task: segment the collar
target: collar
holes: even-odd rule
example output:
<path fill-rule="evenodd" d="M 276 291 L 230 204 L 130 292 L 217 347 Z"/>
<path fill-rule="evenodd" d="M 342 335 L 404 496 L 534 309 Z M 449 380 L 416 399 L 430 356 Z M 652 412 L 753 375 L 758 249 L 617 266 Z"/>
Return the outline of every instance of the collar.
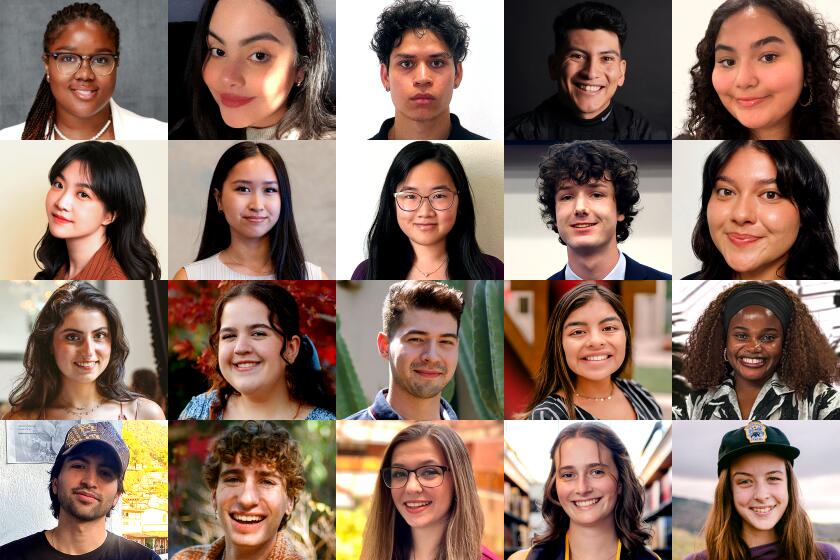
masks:
<path fill-rule="evenodd" d="M 380 390 L 377 394 L 372 405 L 367 410 L 368 414 L 375 420 L 401 420 L 403 419 L 390 405 L 387 400 L 388 388 Z M 454 410 L 448 402 L 441 396 L 440 399 L 440 418 L 443 420 L 458 420 L 457 416 Z"/>
<path fill-rule="evenodd" d="M 450 113 L 450 131 L 447 140 L 470 139 L 476 139 L 475 135 L 462 126 L 458 117 L 454 113 Z M 388 134 L 395 123 L 395 117 L 391 117 L 383 122 L 379 130 L 374 136 L 369 139 L 373 140 L 388 140 Z"/>
<path fill-rule="evenodd" d="M 716 389 L 709 400 L 710 403 L 720 400 L 729 402 L 733 407 L 736 412 L 740 415 L 740 410 L 735 389 L 735 384 L 734 373 L 730 370 L 722 384 Z M 767 393 L 772 390 L 778 396 L 794 392 L 794 390 L 787 386 L 779 378 L 776 372 L 765 382 L 754 401 L 753 408 L 749 413 L 751 418 L 756 405 L 761 403 Z"/>
<path fill-rule="evenodd" d="M 580 126 L 599 126 L 606 122 L 613 116 L 614 110 L 614 104 L 611 102 L 604 111 L 590 119 L 584 119 L 577 115 L 561 98 L 559 92 L 556 96 L 557 102 L 562 109 L 574 123 Z"/>
<path fill-rule="evenodd" d="M 602 280 L 624 280 L 625 277 L 627 261 L 625 256 L 619 249 L 619 258 L 616 264 L 613 268 Z M 565 280 L 583 280 L 583 278 L 578 275 L 572 270 L 571 266 L 568 262 L 565 268 Z"/>

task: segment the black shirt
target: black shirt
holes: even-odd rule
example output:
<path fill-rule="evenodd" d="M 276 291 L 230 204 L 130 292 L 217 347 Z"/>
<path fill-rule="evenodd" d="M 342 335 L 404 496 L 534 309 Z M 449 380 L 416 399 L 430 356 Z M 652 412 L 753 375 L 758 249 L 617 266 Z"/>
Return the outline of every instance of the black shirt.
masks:
<path fill-rule="evenodd" d="M 47 540 L 43 531 L 9 543 L 0 547 L 0 560 L 160 560 L 160 557 L 151 550 L 139 544 L 109 532 L 103 544 L 93 551 L 79 555 L 68 555 L 54 549 Z"/>
<path fill-rule="evenodd" d="M 486 138 L 471 132 L 464 128 L 456 115 L 450 113 L 450 120 L 451 124 L 450 133 L 447 139 L 450 140 L 488 140 Z M 391 128 L 394 126 L 395 118 L 393 117 L 384 121 L 379 131 L 369 140 L 388 140 L 388 134 Z"/>

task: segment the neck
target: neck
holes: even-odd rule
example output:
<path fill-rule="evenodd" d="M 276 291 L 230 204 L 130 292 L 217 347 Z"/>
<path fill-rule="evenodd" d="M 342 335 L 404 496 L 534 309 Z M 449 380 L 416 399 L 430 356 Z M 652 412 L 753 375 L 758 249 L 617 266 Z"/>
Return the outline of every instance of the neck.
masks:
<path fill-rule="evenodd" d="M 578 375 L 575 381 L 575 391 L 580 394 L 587 397 L 605 397 L 609 396 L 612 390 L 612 378 L 610 377 L 598 380 L 591 380 Z"/>
<path fill-rule="evenodd" d="M 66 240 L 69 262 L 68 278 L 74 278 L 88 264 L 96 252 L 107 242 L 107 238 L 104 226 L 101 229 L 86 237 L 70 239 Z"/>
<path fill-rule="evenodd" d="M 744 524 L 742 531 L 742 538 L 749 548 L 752 548 L 772 543 L 780 540 L 774 529 L 765 530 L 761 530 L 751 526 Z"/>
<path fill-rule="evenodd" d="M 99 134 L 102 129 L 111 118 L 110 104 L 108 104 L 98 113 L 89 117 L 83 118 L 74 116 L 62 110 L 60 107 L 56 106 L 56 124 L 61 130 L 61 132 L 69 138 L 79 140 L 88 140 Z"/>
<path fill-rule="evenodd" d="M 273 386 L 269 388 L 263 388 L 253 393 L 232 395 L 228 401 L 224 415 L 224 419 L 272 419 L 280 417 L 291 419 L 301 403 L 292 400 L 289 394 L 284 371 Z"/>
<path fill-rule="evenodd" d="M 57 406 L 79 408 L 88 408 L 99 403 L 103 398 L 99 393 L 95 383 L 78 383 L 64 379 L 62 382 L 62 386 L 58 396 L 52 404 L 53 406 Z"/>
<path fill-rule="evenodd" d="M 388 139 L 397 140 L 413 140 L 417 139 L 436 140 L 443 140 L 449 137 L 451 126 L 450 113 L 447 111 L 430 120 L 420 121 L 411 120 L 399 113 L 396 114 L 394 124 L 388 134 Z"/>
<path fill-rule="evenodd" d="M 616 265 L 620 257 L 620 254 L 617 248 L 617 244 L 614 242 L 608 246 L 596 248 L 590 252 L 567 249 L 568 259 L 568 264 L 575 273 L 583 279 L 590 280 L 600 280 L 605 278 Z"/>
<path fill-rule="evenodd" d="M 734 279 L 739 280 L 771 280 L 786 279 L 786 273 L 785 266 L 787 258 L 786 254 L 782 260 L 771 264 L 760 269 L 742 272 L 735 272 Z"/>
<path fill-rule="evenodd" d="M 785 120 L 768 127 L 760 129 L 755 129 L 751 130 L 751 136 L 756 140 L 782 140 L 791 139 L 792 134 L 791 127 L 791 118 L 790 115 Z"/>
<path fill-rule="evenodd" d="M 447 258 L 446 244 L 445 240 L 433 245 L 420 245 L 412 242 L 412 246 L 414 251 L 414 265 L 417 270 L 421 271 L 422 275 L 428 274 L 428 278 L 447 278 L 447 268 L 444 262 Z"/>
<path fill-rule="evenodd" d="M 271 257 L 270 252 L 270 241 L 267 235 L 255 238 L 243 237 L 231 232 L 232 236 L 231 243 L 223 252 L 226 258 L 241 266 L 263 268 L 267 265 L 274 266 L 270 261 Z"/>
<path fill-rule="evenodd" d="M 440 420 L 440 393 L 430 398 L 418 398 L 401 389 L 398 385 L 393 382 L 393 374 L 390 379 L 389 390 L 386 399 L 390 406 L 401 417 L 408 420 Z"/>
<path fill-rule="evenodd" d="M 442 543 L 448 520 L 448 518 L 444 518 L 436 523 L 422 528 L 411 528 L 412 538 L 412 560 L 435 560 L 438 555 L 438 551 Z"/>
<path fill-rule="evenodd" d="M 597 524 L 584 526 L 571 523 L 568 532 L 569 545 L 571 558 L 565 560 L 614 560 L 618 539 L 612 515 Z"/>
<path fill-rule="evenodd" d="M 62 509 L 59 513 L 58 526 L 48 533 L 48 539 L 54 548 L 65 554 L 72 555 L 80 555 L 93 551 L 102 545 L 107 537 L 106 526 L 106 517 L 102 517 L 91 521 L 80 520 Z"/>
<path fill-rule="evenodd" d="M 750 413 L 757 397 L 761 390 L 770 378 L 768 377 L 758 380 L 747 380 L 735 373 L 735 391 L 741 412 L 742 418 L 746 419 Z"/>
<path fill-rule="evenodd" d="M 273 546 L 274 547 L 277 537 L 253 547 L 247 547 L 239 546 L 230 542 L 227 538 L 225 541 L 224 560 L 264 560 L 270 557 Z"/>

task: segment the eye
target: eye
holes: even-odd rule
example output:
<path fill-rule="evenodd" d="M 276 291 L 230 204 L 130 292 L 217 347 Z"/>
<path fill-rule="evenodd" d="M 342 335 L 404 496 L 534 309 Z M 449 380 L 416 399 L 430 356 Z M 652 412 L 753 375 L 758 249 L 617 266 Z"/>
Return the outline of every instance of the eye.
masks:
<path fill-rule="evenodd" d="M 733 59 L 729 58 L 724 58 L 726 59 L 721 59 L 717 61 L 717 64 L 725 68 L 730 68 L 734 66 L 735 65 L 735 61 Z"/>
<path fill-rule="evenodd" d="M 228 333 L 221 336 L 222 341 L 223 340 L 228 340 L 234 338 L 236 338 L 236 335 L 231 333 Z"/>
<path fill-rule="evenodd" d="M 80 337 L 76 334 L 72 334 L 72 333 L 65 336 L 65 340 L 69 342 L 76 342 L 80 340 Z"/>
<path fill-rule="evenodd" d="M 768 343 L 774 342 L 776 340 L 776 336 L 771 334 L 767 334 L 762 336 L 760 340 L 763 342 Z"/>
<path fill-rule="evenodd" d="M 732 336 L 736 339 L 740 341 L 746 340 L 748 338 L 746 334 L 745 333 L 739 332 L 740 333 L 736 333 Z"/>
<path fill-rule="evenodd" d="M 438 69 L 442 68 L 446 66 L 446 61 L 443 59 L 434 59 L 430 62 L 430 66 L 433 68 Z"/>
<path fill-rule="evenodd" d="M 234 484 L 240 482 L 241 479 L 237 476 L 228 476 L 223 479 L 223 483 L 224 482 L 228 484 Z"/>
<path fill-rule="evenodd" d="M 264 52 L 258 51 L 249 56 L 249 60 L 251 60 L 260 63 L 264 63 L 268 62 L 271 58 L 270 54 Z"/>
<path fill-rule="evenodd" d="M 772 63 L 776 61 L 779 57 L 779 55 L 775 53 L 767 53 L 762 55 L 759 59 L 761 61 L 767 63 Z"/>
<path fill-rule="evenodd" d="M 108 338 L 108 334 L 105 332 L 98 332 L 94 334 L 94 339 L 97 340 L 103 340 Z"/>
<path fill-rule="evenodd" d="M 52 183 L 52 188 L 58 189 L 60 190 L 64 188 L 63 184 L 59 181 L 56 181 Z"/>
<path fill-rule="evenodd" d="M 90 199 L 92 198 L 88 192 L 84 190 L 79 190 L 77 193 L 77 197 L 81 199 Z"/>
<path fill-rule="evenodd" d="M 745 487 L 751 485 L 752 481 L 748 479 L 743 479 L 739 480 L 736 480 L 736 485 L 738 486 Z"/>
<path fill-rule="evenodd" d="M 578 336 L 584 334 L 585 334 L 586 331 L 582 329 L 575 329 L 573 330 L 568 332 L 568 336 Z"/>
<path fill-rule="evenodd" d="M 571 52 L 566 56 L 570 59 L 575 60 L 581 60 L 585 57 L 582 53 L 578 52 Z"/>
<path fill-rule="evenodd" d="M 455 341 L 450 339 L 444 339 L 440 341 L 439 344 L 446 346 L 453 346 L 455 345 Z"/>
<path fill-rule="evenodd" d="M 619 330 L 617 326 L 613 325 L 608 325 L 603 328 L 604 333 L 605 332 L 615 332 Z"/>
<path fill-rule="evenodd" d="M 610 55 L 608 56 L 606 56 L 602 57 L 602 61 L 605 62 L 610 63 L 614 61 L 615 59 L 615 57 Z"/>
<path fill-rule="evenodd" d="M 398 64 L 399 67 L 404 69 L 408 69 L 412 68 L 414 64 L 413 61 L 409 60 L 401 60 Z"/>
<path fill-rule="evenodd" d="M 225 56 L 225 51 L 219 48 L 214 47 L 210 47 L 208 51 L 211 57 L 218 58 Z"/>
<path fill-rule="evenodd" d="M 262 481 L 261 479 L 261 484 L 269 486 L 274 486 L 278 483 L 277 482 L 271 479 L 263 479 Z"/>
<path fill-rule="evenodd" d="M 723 187 L 715 189 L 715 194 L 719 197 L 723 198 L 727 197 L 735 195 L 734 194 L 734 192 L 730 189 Z"/>
<path fill-rule="evenodd" d="M 263 191 L 264 193 L 269 194 L 277 194 L 280 190 L 276 187 L 265 187 Z"/>
<path fill-rule="evenodd" d="M 600 468 L 595 468 L 590 471 L 590 475 L 594 477 L 598 478 L 605 475 L 606 471 L 604 469 Z"/>
<path fill-rule="evenodd" d="M 59 56 L 59 61 L 65 63 L 69 63 L 74 62 L 78 59 L 77 55 L 67 53 L 69 54 L 63 54 Z"/>
<path fill-rule="evenodd" d="M 425 341 L 422 338 L 418 337 L 412 337 L 408 338 L 407 342 L 413 344 L 421 344 Z"/>
<path fill-rule="evenodd" d="M 407 477 L 408 473 L 406 471 L 402 470 L 395 470 L 397 469 L 391 471 L 391 478 L 395 480 L 401 480 Z"/>
<path fill-rule="evenodd" d="M 408 201 L 415 201 L 419 199 L 419 195 L 412 193 L 400 193 L 399 195 L 403 200 Z"/>
<path fill-rule="evenodd" d="M 109 57 L 103 56 L 96 56 L 91 59 L 91 63 L 99 65 L 104 65 L 108 63 L 109 59 Z"/>
<path fill-rule="evenodd" d="M 779 192 L 775 191 L 768 191 L 760 195 L 769 201 L 773 201 L 778 200 L 784 198 Z"/>
<path fill-rule="evenodd" d="M 241 184 L 239 185 L 234 186 L 234 192 L 250 193 L 251 191 L 250 187 L 246 185 Z"/>
<path fill-rule="evenodd" d="M 260 330 L 256 331 L 254 331 L 251 336 L 259 337 L 263 337 L 267 335 L 268 334 L 264 331 Z"/>
<path fill-rule="evenodd" d="M 599 199 L 604 198 L 606 197 L 606 193 L 599 191 L 593 191 L 592 194 L 592 198 Z"/>
<path fill-rule="evenodd" d="M 557 200 L 562 202 L 569 201 L 573 199 L 573 196 L 569 194 L 563 194 L 557 196 Z"/>
<path fill-rule="evenodd" d="M 563 473 L 558 473 L 557 478 L 562 481 L 567 481 L 572 480 L 575 476 L 575 474 L 571 472 L 561 472 Z"/>

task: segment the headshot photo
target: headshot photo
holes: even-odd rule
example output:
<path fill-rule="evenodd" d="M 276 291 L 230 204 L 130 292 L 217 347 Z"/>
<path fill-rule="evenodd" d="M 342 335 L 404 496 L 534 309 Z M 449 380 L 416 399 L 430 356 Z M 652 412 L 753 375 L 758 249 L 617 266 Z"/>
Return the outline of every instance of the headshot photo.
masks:
<path fill-rule="evenodd" d="M 830 196 L 831 187 L 840 177 L 840 168 L 831 143 L 823 142 L 730 140 L 722 142 L 675 142 L 673 150 L 674 185 L 680 185 L 673 201 L 673 224 L 686 224 L 673 230 L 674 277 L 690 279 L 817 280 L 840 279 L 838 263 L 838 245 L 831 217 L 840 214 L 840 199 Z"/>
<path fill-rule="evenodd" d="M 840 452 L 834 428 L 830 423 L 783 421 L 732 420 L 723 422 L 674 422 L 673 503 L 673 558 L 689 560 L 720 560 L 736 558 L 791 558 L 833 560 L 839 558 L 838 541 L 833 531 L 837 520 L 837 488 L 840 481 L 840 467 L 824 458 Z"/>
<path fill-rule="evenodd" d="M 0 105 L 0 140 L 165 140 L 167 133 L 167 39 L 164 24 L 167 7 L 165 0 L 151 0 L 139 3 L 128 0 L 109 0 L 96 3 L 50 0 L 34 3 L 23 0 L 11 0 L 0 5 L 0 21 L 5 22 L 0 59 L 6 73 Z"/>
<path fill-rule="evenodd" d="M 336 560 L 335 495 L 335 467 L 336 451 L 334 422 L 277 422 L 248 420 L 244 422 L 178 422 L 170 425 L 169 440 L 171 461 L 169 486 L 172 535 L 169 551 L 171 560 L 220 560 L 245 553 L 255 558 L 291 560 Z"/>
<path fill-rule="evenodd" d="M 316 420 L 335 419 L 335 366 L 336 362 L 335 283 L 320 281 L 277 281 L 243 282 L 183 281 L 169 283 L 168 332 L 169 376 L 172 382 L 169 404 L 172 415 L 180 420 L 240 420 L 245 419 Z"/>
<path fill-rule="evenodd" d="M 671 223 L 660 218 L 671 213 L 671 146 L 665 143 L 615 144 L 603 141 L 575 141 L 552 146 L 538 145 L 505 146 L 505 244 L 507 279 L 596 280 L 651 280 L 671 278 Z"/>
<path fill-rule="evenodd" d="M 4 333 L 0 339 L 0 416 L 7 420 L 88 420 L 165 419 L 161 404 L 166 394 L 165 330 L 161 311 L 165 312 L 165 293 L 160 283 L 132 281 L 35 281 L 0 282 L 0 294 Z M 140 370 L 148 370 L 159 391 L 149 391 L 146 385 L 134 383 L 149 373 L 137 375 Z"/>
<path fill-rule="evenodd" d="M 562 422 L 505 422 L 505 551 L 514 551 L 508 558 L 514 560 L 587 557 L 639 560 L 658 560 L 671 558 L 671 521 L 672 429 L 669 421 L 608 422 Z"/>
<path fill-rule="evenodd" d="M 169 148 L 169 178 L 178 188 L 169 190 L 170 266 L 175 280 L 220 280 L 325 279 L 335 276 L 335 162 L 336 150 L 334 142 L 270 143 L 245 141 L 233 143 L 228 142 L 171 142 Z"/>
<path fill-rule="evenodd" d="M 337 399 L 338 417 L 350 420 L 418 420 L 501 419 L 503 408 L 503 289 L 501 281 L 454 281 L 446 282 L 406 280 L 394 283 L 387 281 L 343 282 L 338 286 L 339 303 L 337 315 L 338 361 Z"/>
<path fill-rule="evenodd" d="M 418 0 L 376 0 L 368 2 L 338 5 L 340 24 L 353 32 L 339 34 L 339 48 L 342 59 L 349 62 L 339 68 L 339 120 L 342 133 L 354 139 L 395 140 L 470 140 L 502 138 L 503 93 L 500 87 L 503 52 L 503 13 L 501 0 L 479 3 L 464 1 Z"/>
<path fill-rule="evenodd" d="M 453 559 L 498 560 L 502 558 L 505 529 L 502 524 L 508 480 L 503 476 L 503 426 L 501 421 L 462 420 L 455 422 L 410 422 L 394 420 L 386 423 L 360 422 L 338 422 L 336 429 L 337 462 L 340 466 L 336 471 L 337 531 L 339 535 L 339 558 L 371 560 L 390 558 L 433 557 Z"/>
<path fill-rule="evenodd" d="M 840 402 L 837 347 L 837 333 L 840 316 L 836 303 L 840 289 L 838 282 L 795 281 L 762 282 L 754 281 L 679 282 L 675 284 L 673 311 L 673 414 L 675 419 L 692 420 L 798 420 L 840 419 Z"/>
<path fill-rule="evenodd" d="M 553 1 L 540 0 L 525 4 L 509 1 L 505 3 L 505 140 L 558 141 L 598 139 L 618 141 L 635 140 L 668 140 L 669 101 L 665 85 L 670 83 L 670 57 L 671 3 L 665 0 L 606 2 L 571 0 Z"/>
<path fill-rule="evenodd" d="M 336 190 L 337 206 L 346 210 L 337 214 L 337 265 L 339 279 L 503 279 L 503 188 L 503 147 L 501 142 L 479 142 L 449 141 L 442 143 L 416 142 L 358 143 L 356 151 L 341 150 L 339 154 L 339 184 Z"/>
<path fill-rule="evenodd" d="M 702 0 L 692 4 L 692 17 L 675 18 L 672 39 L 672 136 L 682 139 L 724 140 L 729 139 L 840 139 L 840 123 L 838 115 L 838 88 L 840 84 L 840 37 L 837 26 L 840 21 L 840 5 L 828 0 Z"/>

